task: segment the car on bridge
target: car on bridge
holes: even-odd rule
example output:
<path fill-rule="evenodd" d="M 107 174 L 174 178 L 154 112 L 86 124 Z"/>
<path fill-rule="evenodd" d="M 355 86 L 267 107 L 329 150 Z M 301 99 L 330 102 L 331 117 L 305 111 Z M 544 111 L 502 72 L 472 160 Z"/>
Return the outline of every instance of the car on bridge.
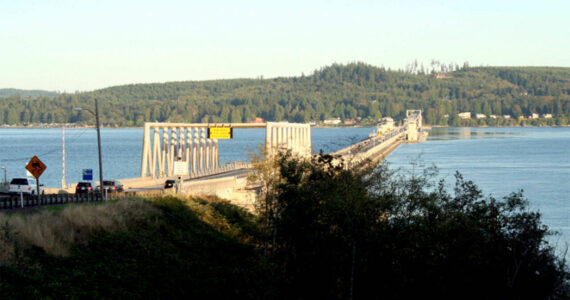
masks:
<path fill-rule="evenodd" d="M 112 192 L 122 192 L 124 191 L 124 187 L 123 186 L 119 181 L 113 180 L 104 180 L 103 183 L 103 188 L 107 193 Z M 96 189 L 97 192 L 101 191 L 101 186 L 97 186 Z"/>
<path fill-rule="evenodd" d="M 75 193 L 78 194 L 88 194 L 93 192 L 93 188 L 90 182 L 79 182 L 76 186 Z"/>
<path fill-rule="evenodd" d="M 9 193 L 16 194 L 20 193 L 25 194 L 35 195 L 37 192 L 37 181 L 35 180 L 30 179 L 26 178 L 13 178 L 10 183 L 9 189 Z M 44 194 L 44 189 L 42 184 L 40 184 L 39 188 L 39 192 L 40 194 Z"/>
<path fill-rule="evenodd" d="M 170 180 L 166 180 L 164 185 L 164 189 L 167 189 L 172 188 L 176 186 L 176 180 L 168 179 Z"/>

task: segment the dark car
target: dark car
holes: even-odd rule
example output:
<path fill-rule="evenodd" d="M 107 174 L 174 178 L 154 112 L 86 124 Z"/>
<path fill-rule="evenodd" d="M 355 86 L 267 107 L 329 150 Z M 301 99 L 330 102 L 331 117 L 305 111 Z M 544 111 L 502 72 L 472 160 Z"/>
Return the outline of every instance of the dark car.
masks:
<path fill-rule="evenodd" d="M 107 193 L 118 192 L 123 192 L 124 190 L 123 185 L 119 182 L 115 180 L 104 180 L 103 183 L 103 188 Z M 100 191 L 100 186 L 97 186 L 97 190 Z"/>
<path fill-rule="evenodd" d="M 166 189 L 174 187 L 176 185 L 176 181 L 174 180 L 166 180 L 165 184 L 164 185 L 164 189 Z"/>
<path fill-rule="evenodd" d="M 75 193 L 78 194 L 91 193 L 93 192 L 93 188 L 90 182 L 79 182 L 76 186 Z"/>

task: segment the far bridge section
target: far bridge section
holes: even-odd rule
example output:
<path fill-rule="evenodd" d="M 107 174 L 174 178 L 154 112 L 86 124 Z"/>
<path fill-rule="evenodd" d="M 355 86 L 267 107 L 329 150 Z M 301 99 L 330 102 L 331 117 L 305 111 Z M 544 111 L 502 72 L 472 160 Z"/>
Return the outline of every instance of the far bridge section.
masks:
<path fill-rule="evenodd" d="M 375 163 L 380 161 L 402 143 L 416 143 L 425 141 L 427 135 L 427 131 L 422 130 L 422 121 L 421 110 L 406 110 L 406 118 L 402 126 L 398 127 L 394 127 L 390 124 L 379 127 L 377 131 L 368 138 L 360 142 L 330 154 L 336 157 L 344 160 L 346 168 L 357 167 L 368 161 Z"/>
<path fill-rule="evenodd" d="M 141 169 L 141 179 L 157 179 L 178 176 L 185 176 L 185 178 L 193 178 L 206 175 L 213 175 L 239 169 L 248 168 L 242 164 L 230 164 L 224 167 L 220 167 L 218 138 L 232 138 L 233 128 L 266 128 L 265 149 L 270 155 L 282 150 L 289 150 L 295 155 L 306 157 L 311 154 L 311 144 L 310 125 L 282 122 L 252 123 L 154 123 L 145 123 L 143 142 Z"/>

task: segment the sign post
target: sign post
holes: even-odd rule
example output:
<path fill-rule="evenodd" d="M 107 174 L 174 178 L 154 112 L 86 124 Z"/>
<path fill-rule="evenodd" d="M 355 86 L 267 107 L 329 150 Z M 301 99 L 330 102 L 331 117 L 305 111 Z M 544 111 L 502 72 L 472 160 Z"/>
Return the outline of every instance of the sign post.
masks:
<path fill-rule="evenodd" d="M 39 178 L 43 172 L 44 172 L 47 167 L 46 166 L 37 156 L 33 156 L 26 166 L 26 169 L 35 177 L 36 181 L 36 192 L 38 199 L 38 204 L 41 205 L 40 187 Z"/>
<path fill-rule="evenodd" d="M 177 188 L 176 189 L 178 194 L 183 192 L 182 180 L 182 176 L 184 175 L 188 175 L 188 165 L 186 161 L 179 160 L 174 162 L 174 175 L 178 176 Z"/>

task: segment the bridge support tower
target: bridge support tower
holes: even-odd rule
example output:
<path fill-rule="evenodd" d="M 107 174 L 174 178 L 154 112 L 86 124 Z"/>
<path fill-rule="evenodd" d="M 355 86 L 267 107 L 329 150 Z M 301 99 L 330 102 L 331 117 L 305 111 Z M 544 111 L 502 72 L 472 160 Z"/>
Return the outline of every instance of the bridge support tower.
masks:
<path fill-rule="evenodd" d="M 208 128 L 215 127 L 246 128 L 266 128 L 265 148 L 268 155 L 273 155 L 279 151 L 290 150 L 292 154 L 304 157 L 311 155 L 311 142 L 310 125 L 280 122 L 269 122 L 267 123 L 228 123 L 224 124 L 196 123 L 145 123 L 142 151 L 141 172 L 141 178 L 161 178 L 174 176 L 175 170 L 175 162 L 185 162 L 187 175 L 193 175 L 203 172 L 214 172 L 220 168 L 219 155 L 219 145 L 217 139 L 207 139 Z"/>
<path fill-rule="evenodd" d="M 421 110 L 406 110 L 406 141 L 409 143 L 413 143 L 420 142 L 423 136 L 420 131 L 422 124 L 422 119 Z"/>

